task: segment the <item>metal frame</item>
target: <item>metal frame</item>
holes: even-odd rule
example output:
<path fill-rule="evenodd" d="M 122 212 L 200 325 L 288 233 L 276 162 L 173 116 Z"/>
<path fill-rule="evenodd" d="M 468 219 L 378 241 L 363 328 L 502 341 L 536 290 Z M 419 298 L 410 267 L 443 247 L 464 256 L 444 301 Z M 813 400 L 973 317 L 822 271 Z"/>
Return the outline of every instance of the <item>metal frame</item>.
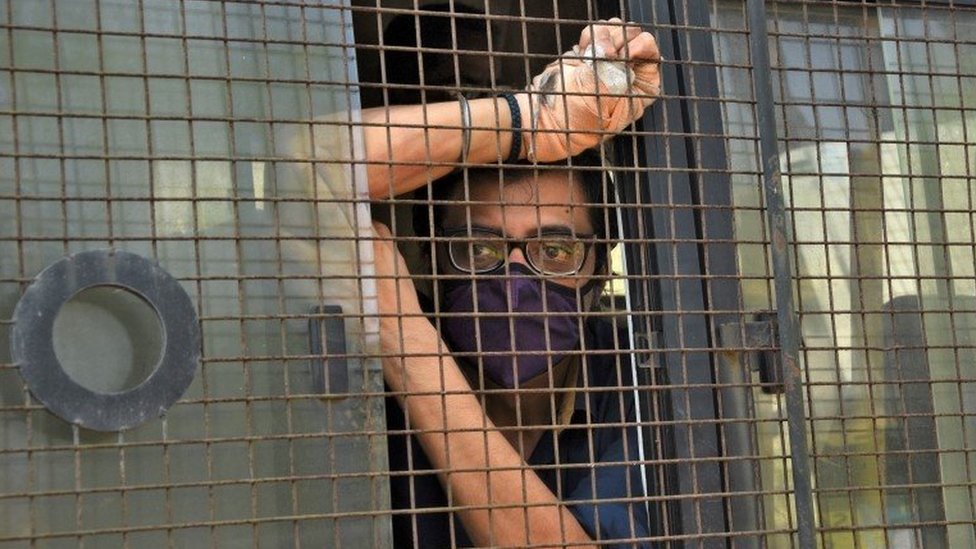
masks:
<path fill-rule="evenodd" d="M 772 74 L 770 62 L 765 6 L 762 0 L 746 0 L 750 28 L 749 41 L 753 65 L 752 78 L 756 98 L 766 219 L 770 230 L 770 248 L 775 286 L 775 294 L 785 394 L 794 498 L 800 547 L 814 547 L 814 522 L 812 488 L 802 374 L 799 368 L 799 326 L 793 299 L 793 286 L 794 280 L 788 243 L 792 240 L 789 234 L 780 173 L 777 131 L 771 80 L 763 76 Z"/>
<path fill-rule="evenodd" d="M 643 120 L 643 128 L 657 135 L 642 141 L 642 163 L 652 175 L 630 200 L 649 206 L 640 217 L 629 209 L 624 229 L 653 240 L 651 257 L 640 261 L 640 253 L 627 254 L 637 270 L 655 281 L 653 288 L 631 281 L 639 311 L 659 311 L 661 316 L 648 319 L 646 331 L 653 331 L 663 361 L 656 382 L 669 384 L 669 396 L 662 412 L 672 424 L 671 454 L 659 457 L 674 462 L 664 494 L 679 496 L 680 503 L 671 505 L 678 514 L 667 527 L 671 536 L 707 536 L 723 524 L 727 533 L 762 531 L 761 509 L 741 505 L 749 496 L 736 498 L 735 493 L 762 491 L 753 483 L 747 456 L 756 456 L 748 440 L 753 427 L 747 414 L 750 395 L 748 372 L 728 373 L 729 365 L 714 364 L 716 353 L 699 355 L 698 349 L 715 349 L 719 326 L 727 330 L 750 320 L 710 311 L 741 311 L 734 244 L 732 227 L 731 196 L 724 148 L 718 136 L 725 135 L 718 105 L 719 92 L 714 65 L 712 36 L 706 30 L 712 25 L 704 2 L 672 2 L 649 5 L 631 0 L 629 17 L 652 28 L 657 23 L 674 29 L 671 33 L 656 32 L 664 59 L 674 62 L 664 67 L 665 96 L 679 96 L 665 109 L 652 110 Z M 793 301 L 794 275 L 791 268 L 790 237 L 779 170 L 778 136 L 773 101 L 765 4 L 762 0 L 746 0 L 761 163 L 761 173 L 775 289 L 777 338 L 788 430 L 797 546 L 816 547 L 811 461 L 802 373 L 799 368 L 800 330 Z M 733 538 L 736 547 L 762 547 L 762 536 L 745 534 Z M 695 537 L 696 546 L 726 546 L 727 539 Z M 940 0 L 934 3 L 950 7 L 976 5 L 974 1 Z M 651 227 L 652 235 L 638 234 L 642 227 Z M 905 2 L 892 5 L 922 5 L 926 2 Z M 715 383 L 720 389 L 702 388 Z M 691 349 L 680 353 L 669 349 Z"/>
<path fill-rule="evenodd" d="M 652 288 L 631 280 L 639 310 L 660 312 L 660 316 L 648 318 L 646 330 L 653 331 L 661 360 L 656 381 L 668 386 L 662 413 L 670 424 L 670 455 L 660 456 L 672 463 L 664 493 L 680 497 L 669 506 L 670 519 L 665 534 L 695 537 L 696 547 L 727 547 L 726 532 L 757 530 L 760 518 L 756 512 L 735 513 L 735 504 L 742 499 L 730 495 L 738 490 L 749 491 L 755 488 L 737 477 L 719 458 L 731 458 L 722 439 L 742 435 L 749 426 L 720 426 L 718 420 L 724 416 L 712 388 L 719 372 L 716 352 L 719 325 L 743 320 L 732 314 L 713 314 L 709 311 L 737 311 L 740 303 L 733 229 L 731 183 L 728 173 L 720 108 L 718 102 L 671 100 L 667 107 L 649 110 L 642 122 L 645 130 L 655 134 L 642 142 L 641 162 L 653 177 L 639 185 L 639 195 L 630 199 L 652 207 L 627 211 L 625 230 L 649 229 L 653 234 L 637 236 L 654 240 L 649 258 L 637 253 L 627 253 L 629 261 L 642 262 L 629 271 L 646 274 L 655 282 Z M 719 98 L 717 74 L 707 63 L 681 63 L 685 60 L 707 61 L 713 58 L 711 37 L 704 32 L 655 31 L 663 57 L 668 61 L 663 68 L 664 102 L 669 97 Z M 673 29 L 708 28 L 710 18 L 705 3 L 648 3 L 630 0 L 628 17 L 653 29 L 656 23 Z M 749 387 L 738 387 L 746 399 Z M 736 539 L 737 544 L 746 544 L 746 537 Z M 759 543 L 758 536 L 752 535 L 750 543 Z M 745 460 L 730 462 L 741 467 Z"/>

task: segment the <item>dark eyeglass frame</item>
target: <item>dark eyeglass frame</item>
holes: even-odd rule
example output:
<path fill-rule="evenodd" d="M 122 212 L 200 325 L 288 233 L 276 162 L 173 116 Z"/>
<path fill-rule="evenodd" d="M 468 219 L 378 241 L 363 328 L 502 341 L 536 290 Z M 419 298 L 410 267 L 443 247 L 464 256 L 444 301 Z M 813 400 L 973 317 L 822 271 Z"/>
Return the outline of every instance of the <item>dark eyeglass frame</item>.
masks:
<path fill-rule="evenodd" d="M 493 273 L 502 269 L 511 253 L 512 248 L 516 248 L 522 251 L 528 265 L 533 271 L 542 276 L 565 277 L 578 275 L 595 243 L 595 233 L 581 233 L 566 229 L 543 229 L 538 235 L 519 239 L 507 237 L 499 230 L 486 227 L 474 226 L 472 227 L 439 228 L 435 231 L 438 236 L 450 239 L 442 242 L 446 247 L 451 265 L 457 270 L 462 272 L 476 275 Z M 535 264 L 531 255 L 527 250 L 528 243 L 545 241 L 549 237 L 569 237 L 584 244 L 583 254 L 577 265 L 573 270 L 565 272 L 547 272 Z M 474 238 L 481 235 L 490 236 L 505 244 L 505 254 L 493 267 L 480 269 L 466 268 L 460 265 L 456 259 L 454 250 L 456 245 L 470 246 Z M 467 237 L 461 240 L 456 237 Z"/>

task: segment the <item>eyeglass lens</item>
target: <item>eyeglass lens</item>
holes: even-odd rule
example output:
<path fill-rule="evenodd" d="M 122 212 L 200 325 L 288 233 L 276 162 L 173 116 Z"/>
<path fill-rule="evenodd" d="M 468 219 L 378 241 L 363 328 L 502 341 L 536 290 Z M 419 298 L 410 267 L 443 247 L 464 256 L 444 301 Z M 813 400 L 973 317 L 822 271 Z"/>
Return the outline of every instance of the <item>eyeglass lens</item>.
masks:
<path fill-rule="evenodd" d="M 585 261 L 586 244 L 570 235 L 554 235 L 528 239 L 521 242 L 512 241 L 492 235 L 486 236 L 472 235 L 471 240 L 455 240 L 450 243 L 449 249 L 453 263 L 459 269 L 476 273 L 490 272 L 501 266 L 509 255 L 511 247 L 520 247 L 532 268 L 545 275 L 566 275 L 575 274 Z"/>

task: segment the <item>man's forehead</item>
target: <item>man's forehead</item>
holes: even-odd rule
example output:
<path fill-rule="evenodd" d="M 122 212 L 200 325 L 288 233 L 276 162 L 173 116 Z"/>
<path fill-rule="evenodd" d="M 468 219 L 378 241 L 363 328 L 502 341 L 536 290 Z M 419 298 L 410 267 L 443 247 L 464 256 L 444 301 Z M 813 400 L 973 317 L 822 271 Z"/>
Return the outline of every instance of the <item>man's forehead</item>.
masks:
<path fill-rule="evenodd" d="M 559 226 L 575 231 L 590 232 L 592 228 L 581 185 L 571 172 L 565 171 L 540 172 L 539 177 L 529 176 L 503 181 L 489 177 L 469 180 L 468 194 L 460 184 L 459 192 L 455 192 L 446 208 L 441 226 L 462 226 L 468 224 L 492 227 L 511 235 L 528 234 L 544 226 Z"/>
<path fill-rule="evenodd" d="M 468 186 L 468 194 L 474 202 L 497 202 L 507 205 L 570 205 L 582 203 L 584 195 L 579 179 L 569 170 L 524 170 L 511 175 L 499 175 L 488 173 L 479 173 L 458 185 L 451 199 L 461 201 L 465 198 L 464 185 Z"/>

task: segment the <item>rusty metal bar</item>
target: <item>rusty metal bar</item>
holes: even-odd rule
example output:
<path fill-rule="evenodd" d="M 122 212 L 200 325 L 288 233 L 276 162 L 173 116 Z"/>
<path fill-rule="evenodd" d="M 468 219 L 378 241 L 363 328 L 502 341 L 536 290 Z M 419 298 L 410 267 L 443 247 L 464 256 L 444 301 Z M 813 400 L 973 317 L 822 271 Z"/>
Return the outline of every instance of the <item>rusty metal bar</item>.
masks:
<path fill-rule="evenodd" d="M 766 12 L 763 0 L 747 0 L 749 28 L 749 43 L 753 62 L 752 79 L 756 101 L 756 111 L 760 144 L 764 196 L 766 204 L 766 217 L 771 235 L 770 257 L 772 261 L 779 333 L 779 341 L 783 371 L 782 378 L 785 388 L 786 405 L 797 530 L 800 548 L 815 548 L 812 487 L 803 386 L 803 376 L 799 366 L 799 327 L 793 303 L 793 277 L 788 243 L 790 239 L 782 190 L 770 62 Z"/>

